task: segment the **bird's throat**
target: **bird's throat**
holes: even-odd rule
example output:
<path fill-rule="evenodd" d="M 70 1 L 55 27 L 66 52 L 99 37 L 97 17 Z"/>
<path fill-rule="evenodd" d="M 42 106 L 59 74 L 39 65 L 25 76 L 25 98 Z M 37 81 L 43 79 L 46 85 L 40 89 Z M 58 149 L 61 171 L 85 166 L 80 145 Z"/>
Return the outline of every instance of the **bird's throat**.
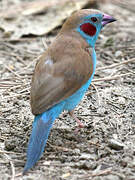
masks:
<path fill-rule="evenodd" d="M 96 33 L 96 27 L 93 25 L 89 23 L 85 23 L 81 25 L 80 28 L 84 33 L 90 36 L 94 36 Z"/>

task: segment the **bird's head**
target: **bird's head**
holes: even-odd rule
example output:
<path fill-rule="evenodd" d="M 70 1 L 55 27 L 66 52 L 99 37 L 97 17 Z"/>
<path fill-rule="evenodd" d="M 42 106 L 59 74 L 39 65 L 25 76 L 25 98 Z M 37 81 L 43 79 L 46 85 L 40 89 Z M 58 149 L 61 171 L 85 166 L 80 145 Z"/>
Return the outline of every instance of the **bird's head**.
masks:
<path fill-rule="evenodd" d="M 94 47 L 95 45 L 95 43 L 101 30 L 105 25 L 114 21 L 116 21 L 116 19 L 108 15 L 103 13 L 100 11 L 92 9 L 82 9 L 84 10 L 80 10 L 72 14 L 64 24 L 62 28 L 64 30 L 69 31 L 71 30 L 76 31 L 87 41 L 90 46 Z"/>

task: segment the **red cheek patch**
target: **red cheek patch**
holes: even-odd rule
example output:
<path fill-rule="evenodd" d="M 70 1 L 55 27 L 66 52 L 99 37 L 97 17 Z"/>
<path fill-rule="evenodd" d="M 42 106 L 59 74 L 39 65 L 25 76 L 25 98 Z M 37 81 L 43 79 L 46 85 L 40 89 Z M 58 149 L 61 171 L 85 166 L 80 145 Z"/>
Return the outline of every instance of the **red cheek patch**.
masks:
<path fill-rule="evenodd" d="M 89 23 L 85 23 L 84 25 L 83 23 L 80 27 L 82 31 L 86 34 L 90 36 L 94 36 L 96 33 L 96 27 Z"/>

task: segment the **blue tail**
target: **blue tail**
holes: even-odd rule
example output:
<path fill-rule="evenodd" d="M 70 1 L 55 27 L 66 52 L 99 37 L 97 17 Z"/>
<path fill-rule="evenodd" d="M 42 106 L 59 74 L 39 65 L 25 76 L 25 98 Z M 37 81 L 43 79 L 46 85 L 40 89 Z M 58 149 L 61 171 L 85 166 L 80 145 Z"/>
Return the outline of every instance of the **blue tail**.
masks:
<path fill-rule="evenodd" d="M 63 103 L 52 107 L 52 108 L 41 114 L 36 116 L 35 117 L 33 124 L 32 133 L 30 137 L 27 153 L 27 161 L 24 168 L 23 173 L 23 174 L 29 169 L 34 166 L 36 162 L 40 159 L 40 157 L 42 154 L 44 150 L 48 137 L 49 133 L 55 119 L 56 119 L 63 109 Z"/>

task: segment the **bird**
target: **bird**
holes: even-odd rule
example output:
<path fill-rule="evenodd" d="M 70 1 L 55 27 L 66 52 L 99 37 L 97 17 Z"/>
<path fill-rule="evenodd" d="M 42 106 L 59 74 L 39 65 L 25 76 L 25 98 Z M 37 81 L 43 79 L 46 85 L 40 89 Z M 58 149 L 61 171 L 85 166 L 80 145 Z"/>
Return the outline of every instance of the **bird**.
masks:
<path fill-rule="evenodd" d="M 55 39 L 50 45 L 47 50 L 43 53 L 36 64 L 32 79 L 30 96 L 31 108 L 32 112 L 35 117 L 32 127 L 32 132 L 29 140 L 27 152 L 27 160 L 24 167 L 23 174 L 25 174 L 29 169 L 33 167 L 40 158 L 45 148 L 51 128 L 56 118 L 58 118 L 61 113 L 66 110 L 78 123 L 79 127 L 83 127 L 83 125 L 80 121 L 74 114 L 74 109 L 80 102 L 92 81 L 95 72 L 96 66 L 96 59 L 95 44 L 97 39 L 100 32 L 106 24 L 116 21 L 113 17 L 95 9 L 82 9 L 75 12 L 66 20 L 58 34 Z"/>

